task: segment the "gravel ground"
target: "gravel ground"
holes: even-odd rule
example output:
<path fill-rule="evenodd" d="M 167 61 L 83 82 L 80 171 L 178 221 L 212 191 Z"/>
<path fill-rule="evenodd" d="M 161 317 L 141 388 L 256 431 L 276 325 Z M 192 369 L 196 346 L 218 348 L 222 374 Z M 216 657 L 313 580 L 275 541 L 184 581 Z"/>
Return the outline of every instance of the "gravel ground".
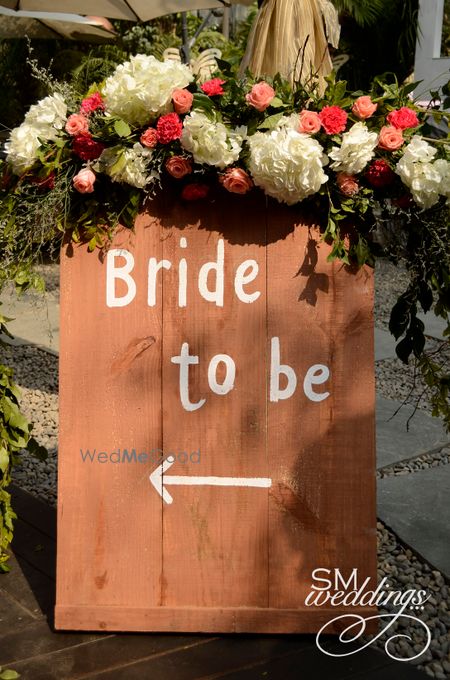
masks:
<path fill-rule="evenodd" d="M 58 358 L 36 347 L 23 346 L 0 349 L 3 361 L 14 368 L 17 380 L 22 390 L 22 409 L 34 424 L 34 436 L 49 449 L 49 458 L 44 464 L 24 455 L 22 465 L 14 471 L 14 481 L 27 490 L 52 505 L 56 504 L 58 396 Z M 450 617 L 449 586 L 442 575 L 406 546 L 382 523 L 378 523 L 378 574 L 380 579 L 388 575 L 390 589 L 404 591 L 410 588 L 418 589 L 422 586 L 433 596 L 417 616 L 432 630 L 432 640 L 429 649 L 417 659 L 410 662 L 424 669 L 429 676 L 441 680 L 450 679 Z M 415 380 L 413 367 L 405 365 L 396 358 L 377 362 L 376 367 L 377 391 L 387 398 L 415 403 L 424 390 L 419 379 Z M 388 326 L 390 309 L 408 282 L 407 274 L 388 262 L 382 262 L 377 266 L 375 311 L 376 325 L 386 330 Z M 410 621 L 405 628 L 397 622 L 374 644 L 382 649 L 393 633 L 410 635 L 412 640 L 400 636 L 389 644 L 389 650 L 400 658 L 411 658 L 425 647 L 425 628 L 419 624 L 413 626 Z M 433 452 L 378 470 L 378 478 L 393 475 L 413 474 L 417 470 L 448 464 L 450 460 L 450 446 Z M 58 294 L 58 265 L 42 266 L 48 291 Z M 431 412 L 425 393 L 417 406 L 421 409 Z M 390 613 L 387 608 L 379 613 Z"/>

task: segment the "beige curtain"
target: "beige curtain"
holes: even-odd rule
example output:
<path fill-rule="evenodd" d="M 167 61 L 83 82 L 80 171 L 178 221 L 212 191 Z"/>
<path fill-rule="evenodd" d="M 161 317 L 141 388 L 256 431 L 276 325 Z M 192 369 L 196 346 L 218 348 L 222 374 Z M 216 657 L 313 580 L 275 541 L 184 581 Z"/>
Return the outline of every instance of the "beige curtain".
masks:
<path fill-rule="evenodd" d="M 272 76 L 279 72 L 292 82 L 299 81 L 307 84 L 315 74 L 319 77 L 320 87 L 324 87 L 324 77 L 332 72 L 332 64 L 327 42 L 332 42 L 336 47 L 339 39 L 339 25 L 336 11 L 329 0 L 265 0 L 258 14 L 250 35 L 246 53 L 241 66 L 241 75 L 248 68 L 254 76 Z"/>

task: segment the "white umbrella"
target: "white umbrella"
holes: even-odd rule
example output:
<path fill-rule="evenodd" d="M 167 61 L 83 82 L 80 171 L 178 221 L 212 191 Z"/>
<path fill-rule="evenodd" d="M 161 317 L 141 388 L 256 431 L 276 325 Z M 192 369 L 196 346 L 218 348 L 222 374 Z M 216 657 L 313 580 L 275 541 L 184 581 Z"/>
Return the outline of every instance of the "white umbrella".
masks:
<path fill-rule="evenodd" d="M 199 9 L 223 8 L 235 4 L 252 5 L 254 0 L 113 0 L 65 0 L 61 0 L 57 5 L 58 12 L 74 12 L 78 14 L 87 15 L 91 14 L 94 8 L 97 15 L 112 18 L 144 22 L 168 14 Z M 55 0 L 0 0 L 0 5 L 14 10 L 43 11 L 55 11 Z"/>
<path fill-rule="evenodd" d="M 93 42 L 101 42 L 114 39 L 116 35 L 111 24 L 106 20 L 100 17 L 85 17 L 74 14 L 65 14 L 49 12 L 16 11 L 0 7 L 0 38 L 58 38 L 77 40 L 85 40 Z"/>

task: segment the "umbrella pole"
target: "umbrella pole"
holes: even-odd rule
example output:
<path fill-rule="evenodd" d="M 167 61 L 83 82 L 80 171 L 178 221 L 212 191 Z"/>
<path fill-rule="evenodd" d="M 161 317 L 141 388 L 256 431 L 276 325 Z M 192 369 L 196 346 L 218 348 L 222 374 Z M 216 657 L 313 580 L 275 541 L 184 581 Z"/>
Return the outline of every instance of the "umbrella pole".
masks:
<path fill-rule="evenodd" d="M 182 12 L 182 33 L 183 45 L 182 50 L 183 54 L 184 62 L 188 64 L 190 60 L 190 53 L 189 38 L 188 29 L 187 16 L 187 12 Z"/>

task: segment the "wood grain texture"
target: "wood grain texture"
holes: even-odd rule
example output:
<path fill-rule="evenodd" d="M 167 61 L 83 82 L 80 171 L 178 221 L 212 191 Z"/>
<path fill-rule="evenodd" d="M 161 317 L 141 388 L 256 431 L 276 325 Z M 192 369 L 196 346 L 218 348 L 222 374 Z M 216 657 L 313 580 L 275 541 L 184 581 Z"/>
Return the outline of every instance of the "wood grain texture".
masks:
<path fill-rule="evenodd" d="M 359 582 L 370 576 L 376 583 L 376 543 L 373 346 L 373 274 L 366 268 L 357 273 L 326 261 L 330 249 L 321 242 L 319 231 L 303 213 L 263 201 L 257 196 L 249 200 L 230 197 L 203 204 L 170 206 L 165 199 L 150 204 L 148 212 L 139 218 L 134 232 L 119 229 L 112 246 L 129 249 L 135 256 L 136 298 L 126 307 L 107 309 L 105 298 L 105 262 L 82 246 L 67 245 L 62 253 L 60 382 L 61 386 L 56 627 L 61 629 L 238 632 L 312 632 L 338 614 L 351 612 L 351 607 L 305 607 L 314 568 L 340 569 L 345 576 L 357 567 Z M 177 458 L 167 474 L 272 478 L 272 488 L 170 486 L 173 504 L 166 504 L 147 479 L 156 465 L 81 462 L 80 448 L 107 452 L 126 448 L 149 452 L 158 449 Z M 290 364 L 297 374 L 297 389 L 291 398 L 274 403 L 269 401 L 271 338 L 280 338 L 281 364 Z M 200 266 L 216 259 L 219 239 L 224 241 L 224 307 L 202 299 L 197 285 Z M 217 354 L 228 354 L 236 363 L 235 389 L 224 395 L 213 394 L 208 383 L 208 363 Z M 187 412 L 180 403 L 179 366 L 171 362 L 179 353 L 184 342 L 200 362 L 190 367 L 190 400 L 207 399 L 202 408 Z M 260 291 L 257 301 L 247 305 L 236 297 L 233 284 L 236 270 L 244 260 L 255 260 L 260 268 L 257 278 L 245 287 L 246 292 Z M 328 382 L 314 388 L 318 393 L 328 389 L 331 397 L 319 403 L 308 400 L 302 387 L 305 374 L 313 364 L 326 364 L 332 373 Z M 155 307 L 147 306 L 148 257 L 170 261 L 171 268 L 158 272 Z M 187 307 L 179 307 L 180 261 L 184 257 L 187 264 Z M 189 454 L 199 451 L 200 463 L 189 462 Z M 211 272 L 207 285 L 213 289 L 216 277 Z M 225 375 L 220 364 L 216 379 L 221 382 Z M 187 453 L 188 463 L 180 462 L 179 453 Z"/>

